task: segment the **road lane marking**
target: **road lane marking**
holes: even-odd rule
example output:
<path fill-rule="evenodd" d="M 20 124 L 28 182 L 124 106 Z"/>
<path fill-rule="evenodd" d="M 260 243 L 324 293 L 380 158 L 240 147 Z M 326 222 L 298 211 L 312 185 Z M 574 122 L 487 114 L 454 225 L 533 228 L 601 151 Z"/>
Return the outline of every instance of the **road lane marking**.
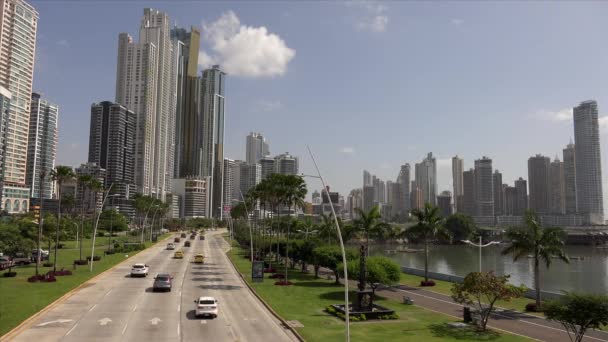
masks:
<path fill-rule="evenodd" d="M 180 335 L 180 326 L 178 323 L 177 328 L 177 334 L 179 338 Z"/>
<path fill-rule="evenodd" d="M 180 312 L 181 308 L 181 304 L 178 304 L 177 307 L 177 311 Z"/>
<path fill-rule="evenodd" d="M 74 321 L 70 319 L 58 319 L 60 320 L 55 320 L 42 323 L 41 323 L 36 326 L 41 327 L 43 327 L 50 324 L 57 323 L 66 323 Z"/>
<path fill-rule="evenodd" d="M 68 336 L 78 325 L 78 323 L 76 323 L 66 334 L 65 336 Z"/>
<path fill-rule="evenodd" d="M 208 323 L 206 322 L 208 321 L 204 320 L 199 321 L 202 323 L 200 324 L 204 324 L 203 325 Z"/>
<path fill-rule="evenodd" d="M 93 305 L 89 310 L 89 312 L 93 310 L 97 305 L 97 304 Z"/>
<path fill-rule="evenodd" d="M 123 336 L 127 328 L 128 324 L 128 322 L 127 322 L 124 327 L 122 331 L 122 334 Z"/>
<path fill-rule="evenodd" d="M 112 320 L 110 318 L 106 317 L 105 318 L 98 320 L 99 324 L 102 326 L 108 325 L 107 324 L 112 322 Z"/>
<path fill-rule="evenodd" d="M 112 292 L 112 289 L 110 289 L 104 296 L 104 297 L 108 295 Z"/>
<path fill-rule="evenodd" d="M 162 320 L 160 318 L 156 317 L 152 318 L 154 319 L 148 320 L 150 321 L 152 325 L 156 325 L 160 322 L 162 322 Z"/>
<path fill-rule="evenodd" d="M 135 311 L 137 307 L 137 305 L 135 305 L 132 310 L 132 312 L 136 312 Z"/>

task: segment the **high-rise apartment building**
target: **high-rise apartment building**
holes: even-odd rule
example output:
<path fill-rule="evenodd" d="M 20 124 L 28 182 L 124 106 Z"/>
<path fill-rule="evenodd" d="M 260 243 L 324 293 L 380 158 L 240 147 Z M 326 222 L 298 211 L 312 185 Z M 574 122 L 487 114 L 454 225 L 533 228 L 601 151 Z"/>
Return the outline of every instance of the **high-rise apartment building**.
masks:
<path fill-rule="evenodd" d="M 468 171 L 463 171 L 463 213 L 470 216 L 476 216 L 476 205 L 475 194 L 476 196 L 475 187 L 475 169 L 471 169 Z"/>
<path fill-rule="evenodd" d="M 55 166 L 56 153 L 58 137 L 58 106 L 41 97 L 39 93 L 32 93 L 31 98 L 27 161 L 26 180 L 26 184 L 30 189 L 31 193 L 30 197 L 35 198 L 40 198 L 40 172 L 44 170 L 49 177 L 46 177 L 43 182 L 43 189 L 44 198 L 48 199 L 52 198 L 55 191 L 54 184 L 50 175 Z"/>
<path fill-rule="evenodd" d="M 411 181 L 410 172 L 410 164 L 407 163 L 401 166 L 399 174 L 397 178 L 398 187 L 397 191 L 398 191 L 397 197 L 396 204 L 398 215 L 403 216 L 408 216 L 410 209 L 410 192 L 411 190 L 410 185 Z"/>
<path fill-rule="evenodd" d="M 422 162 L 415 165 L 415 173 L 416 183 L 418 187 L 422 193 L 424 203 L 429 203 L 436 206 L 437 184 L 437 175 L 436 160 L 432 153 L 428 153 L 426 158 Z"/>
<path fill-rule="evenodd" d="M 564 170 L 563 163 L 556 157 L 554 161 L 550 163 L 549 174 L 549 213 L 556 215 L 561 215 L 565 214 L 565 187 Z"/>
<path fill-rule="evenodd" d="M 526 210 L 528 209 L 528 190 L 527 181 L 520 177 L 517 181 L 516 179 L 514 184 L 517 192 L 515 215 L 520 216 L 524 215 Z"/>
<path fill-rule="evenodd" d="M 208 189 L 209 176 L 203 179 L 193 178 L 181 178 L 172 180 L 172 184 L 173 194 L 180 200 L 180 217 L 187 219 L 201 217 L 209 217 L 207 210 L 210 195 Z"/>
<path fill-rule="evenodd" d="M 474 183 L 475 190 L 476 216 L 482 216 L 487 217 L 494 216 L 494 201 L 493 184 L 492 163 L 492 159 L 484 156 L 482 159 L 475 160 Z"/>
<path fill-rule="evenodd" d="M 235 193 L 238 195 L 240 190 L 240 163 L 232 159 L 226 158 L 224 160 L 224 168 L 223 201 L 223 208 L 224 212 L 229 211 L 231 207 L 234 202 L 239 200 L 239 197 L 233 197 Z"/>
<path fill-rule="evenodd" d="M 464 166 L 463 159 L 456 156 L 452 157 L 452 167 L 453 189 L 453 196 L 454 208 L 456 212 L 461 212 L 463 209 L 463 178 Z"/>
<path fill-rule="evenodd" d="M 174 51 L 170 36 L 170 21 L 168 15 L 157 10 L 146 8 L 140 23 L 139 42 L 135 43 L 129 34 L 123 32 L 119 36 L 116 81 L 116 102 L 126 107 L 137 115 L 135 137 L 135 181 L 139 192 L 164 200 L 171 187 L 171 180 L 174 170 L 173 163 L 175 119 L 175 95 L 174 58 Z"/>
<path fill-rule="evenodd" d="M 504 195 L 502 179 L 502 175 L 499 170 L 495 170 L 493 176 L 493 183 L 494 205 L 494 215 L 499 216 L 504 215 Z"/>
<path fill-rule="evenodd" d="M 3 186 L 4 174 L 4 168 L 5 145 L 6 139 L 6 126 L 8 122 L 10 101 L 11 95 L 9 91 L 4 87 L 0 86 L 0 207 L 8 212 L 8 211 L 12 211 L 13 203 L 10 199 L 5 199 L 5 201 L 2 201 Z M 21 207 L 20 200 L 16 200 L 20 209 Z M 25 205 L 27 209 L 28 206 L 26 199 Z"/>
<path fill-rule="evenodd" d="M 263 180 L 267 178 L 270 174 L 276 173 L 275 160 L 274 158 L 270 157 L 264 157 L 259 160 L 259 164 L 261 165 L 262 179 Z"/>
<path fill-rule="evenodd" d="M 371 174 L 366 170 L 364 170 L 363 173 L 363 186 L 369 186 L 373 185 L 372 183 Z"/>
<path fill-rule="evenodd" d="M 576 169 L 575 148 L 574 144 L 570 143 L 566 147 L 563 151 L 563 162 L 564 180 L 564 184 L 565 210 L 566 214 L 577 214 L 576 182 Z"/>
<path fill-rule="evenodd" d="M 506 186 L 504 189 L 505 198 L 504 213 L 503 215 L 509 216 L 513 216 L 516 215 L 517 207 L 517 189 L 514 187 Z"/>
<path fill-rule="evenodd" d="M 251 132 L 246 138 L 246 162 L 250 164 L 257 163 L 264 157 L 270 155 L 269 146 L 264 137 L 261 133 L 257 133 Z"/>
<path fill-rule="evenodd" d="M 576 183 L 577 205 L 578 213 L 583 215 L 584 222 L 590 224 L 604 224 L 601 160 L 600 145 L 600 138 L 598 118 L 598 110 L 596 101 L 586 101 L 573 108 L 575 148 L 576 178 Z"/>
<path fill-rule="evenodd" d="M 77 181 L 76 200 L 76 205 L 86 213 L 91 213 L 102 209 L 103 199 L 103 191 L 94 191 L 89 187 Z M 84 176 L 89 176 L 103 185 L 106 177 L 106 170 L 102 168 L 96 163 L 86 163 L 75 169 L 75 173 L 77 177 Z"/>
<path fill-rule="evenodd" d="M 364 203 L 363 189 L 360 188 L 356 189 L 352 189 L 348 197 L 347 203 L 350 219 L 358 219 L 359 215 L 357 209 L 364 209 L 363 201 Z M 320 204 L 320 200 L 318 204 Z"/>
<path fill-rule="evenodd" d="M 371 185 L 365 185 L 363 188 L 363 211 L 365 212 L 369 212 L 374 205 L 374 187 Z"/>
<path fill-rule="evenodd" d="M 438 207 L 443 217 L 446 217 L 452 214 L 452 196 L 451 192 L 446 190 L 446 191 L 441 192 L 441 194 L 437 196 Z"/>
<path fill-rule="evenodd" d="M 136 115 L 124 106 L 110 101 L 103 101 L 91 105 L 91 115 L 89 141 L 88 163 L 97 165 L 105 171 L 104 184 L 106 189 L 112 186 L 112 192 L 121 196 L 112 200 L 120 212 L 129 215 L 133 215 L 132 205 L 128 201 L 137 191 L 135 184 L 134 156 L 135 148 Z"/>
<path fill-rule="evenodd" d="M 261 179 L 261 167 L 259 163 L 250 164 L 246 163 L 242 163 L 240 166 L 240 190 L 245 197 L 248 192 L 252 189 L 258 184 L 260 183 Z"/>
<path fill-rule="evenodd" d="M 546 214 L 550 213 L 549 196 L 549 178 L 550 158 L 537 154 L 538 155 L 528 158 L 528 165 L 529 199 L 529 209 L 534 211 L 538 214 Z"/>
<path fill-rule="evenodd" d="M 29 124 L 35 53 L 37 25 L 39 17 L 38 12 L 24 0 L 0 0 L 0 85 L 9 91 L 2 95 L 5 99 L 10 91 L 10 105 L 4 123 L 4 149 L 2 197 L 2 209 L 10 213 L 14 213 L 27 211 L 29 206 L 30 190 L 26 184 L 26 177 L 28 146 Z"/>
<path fill-rule="evenodd" d="M 286 152 L 286 153 L 279 155 L 275 157 L 275 172 L 280 174 L 287 175 L 298 175 L 299 169 L 299 162 L 298 157 L 293 156 Z"/>

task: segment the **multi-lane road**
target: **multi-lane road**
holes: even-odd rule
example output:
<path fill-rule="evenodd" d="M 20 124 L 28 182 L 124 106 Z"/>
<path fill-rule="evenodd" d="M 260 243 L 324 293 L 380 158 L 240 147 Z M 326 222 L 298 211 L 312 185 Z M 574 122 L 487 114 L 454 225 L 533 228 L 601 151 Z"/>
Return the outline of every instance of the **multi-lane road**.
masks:
<path fill-rule="evenodd" d="M 165 341 L 274 341 L 296 341 L 295 337 L 253 296 L 236 272 L 225 255 L 228 245 L 217 232 L 207 233 L 205 240 L 191 240 L 192 247 L 183 247 L 184 238 L 179 245 L 185 254 L 183 259 L 172 259 L 173 251 L 166 250 L 163 243 L 142 252 L 117 267 L 42 315 L 15 337 L 14 341 L 24 342 L 61 341 Z M 200 296 L 212 296 L 219 300 L 220 315 L 214 319 L 195 318 L 194 313 L 194 300 Z M 152 291 L 153 277 L 158 273 L 168 273 L 173 275 L 173 288 L 171 292 L 158 293 Z M 151 269 L 148 278 L 130 278 L 129 273 L 133 263 L 147 263 Z M 205 264 L 192 264 L 193 256 L 198 253 L 205 254 Z"/>

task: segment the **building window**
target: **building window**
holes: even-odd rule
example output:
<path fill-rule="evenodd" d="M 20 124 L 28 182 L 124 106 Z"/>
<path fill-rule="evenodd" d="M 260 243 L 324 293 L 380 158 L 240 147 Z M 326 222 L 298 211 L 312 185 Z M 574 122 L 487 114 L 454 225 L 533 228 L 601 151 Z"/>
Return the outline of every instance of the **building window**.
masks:
<path fill-rule="evenodd" d="M 9 199 L 7 199 L 5 203 L 5 211 L 10 212 L 11 210 L 11 203 Z"/>
<path fill-rule="evenodd" d="M 22 202 L 22 211 L 25 212 L 27 211 L 27 206 L 28 208 L 27 202 L 28 201 L 24 200 Z"/>
<path fill-rule="evenodd" d="M 19 200 L 14 200 L 14 211 L 17 212 L 19 211 L 20 207 Z"/>

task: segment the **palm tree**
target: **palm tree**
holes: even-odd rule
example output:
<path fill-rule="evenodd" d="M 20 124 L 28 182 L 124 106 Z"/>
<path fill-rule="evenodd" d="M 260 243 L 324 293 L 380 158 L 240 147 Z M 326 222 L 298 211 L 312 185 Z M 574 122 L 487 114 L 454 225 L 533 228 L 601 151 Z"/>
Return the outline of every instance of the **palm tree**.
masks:
<path fill-rule="evenodd" d="M 417 224 L 406 231 L 405 233 L 415 238 L 423 239 L 425 251 L 425 282 L 428 282 L 428 261 L 429 257 L 428 248 L 429 242 L 440 236 L 448 236 L 449 234 L 444 226 L 444 220 L 441 215 L 438 208 L 426 202 L 424 209 L 414 209 L 410 212 L 417 220 Z"/>
<path fill-rule="evenodd" d="M 284 177 L 283 190 L 284 202 L 288 207 L 288 213 L 291 213 L 292 204 L 294 209 L 294 213 L 296 212 L 298 207 L 303 207 L 303 203 L 307 192 L 306 184 L 302 177 L 300 177 L 293 175 L 288 175 Z M 290 222 L 287 226 L 287 239 L 286 250 L 285 273 L 285 283 L 288 283 L 288 271 L 289 249 L 290 229 L 292 224 Z"/>
<path fill-rule="evenodd" d="M 516 261 L 520 258 L 531 254 L 534 262 L 534 283 L 536 295 L 536 309 L 540 311 L 541 305 L 540 278 L 540 262 L 543 261 L 548 269 L 551 265 L 552 257 L 557 257 L 567 263 L 569 263 L 569 259 L 563 250 L 565 236 L 566 234 L 562 228 L 556 227 L 549 227 L 543 228 L 540 223 L 538 217 L 534 211 L 527 211 L 525 218 L 526 227 L 514 227 L 507 230 L 506 235 L 511 244 L 501 252 L 504 255 L 513 253 L 513 260 Z"/>
<path fill-rule="evenodd" d="M 382 235 L 383 231 L 391 229 L 391 225 L 385 222 L 380 222 L 381 216 L 378 205 L 371 207 L 369 212 L 365 212 L 360 208 L 356 208 L 359 218 L 354 221 L 354 225 L 357 230 L 364 233 L 366 240 L 366 245 L 367 253 L 369 256 L 369 241 L 370 235 L 374 235 L 378 236 Z"/>
<path fill-rule="evenodd" d="M 61 189 L 64 182 L 73 179 L 75 175 L 71 167 L 65 166 L 57 166 L 51 173 L 52 179 L 57 182 L 58 206 L 57 221 L 55 243 L 54 253 L 53 272 L 54 274 L 56 271 L 57 259 L 57 255 L 59 240 L 59 228 L 61 224 L 61 204 L 62 198 L 61 193 Z"/>

